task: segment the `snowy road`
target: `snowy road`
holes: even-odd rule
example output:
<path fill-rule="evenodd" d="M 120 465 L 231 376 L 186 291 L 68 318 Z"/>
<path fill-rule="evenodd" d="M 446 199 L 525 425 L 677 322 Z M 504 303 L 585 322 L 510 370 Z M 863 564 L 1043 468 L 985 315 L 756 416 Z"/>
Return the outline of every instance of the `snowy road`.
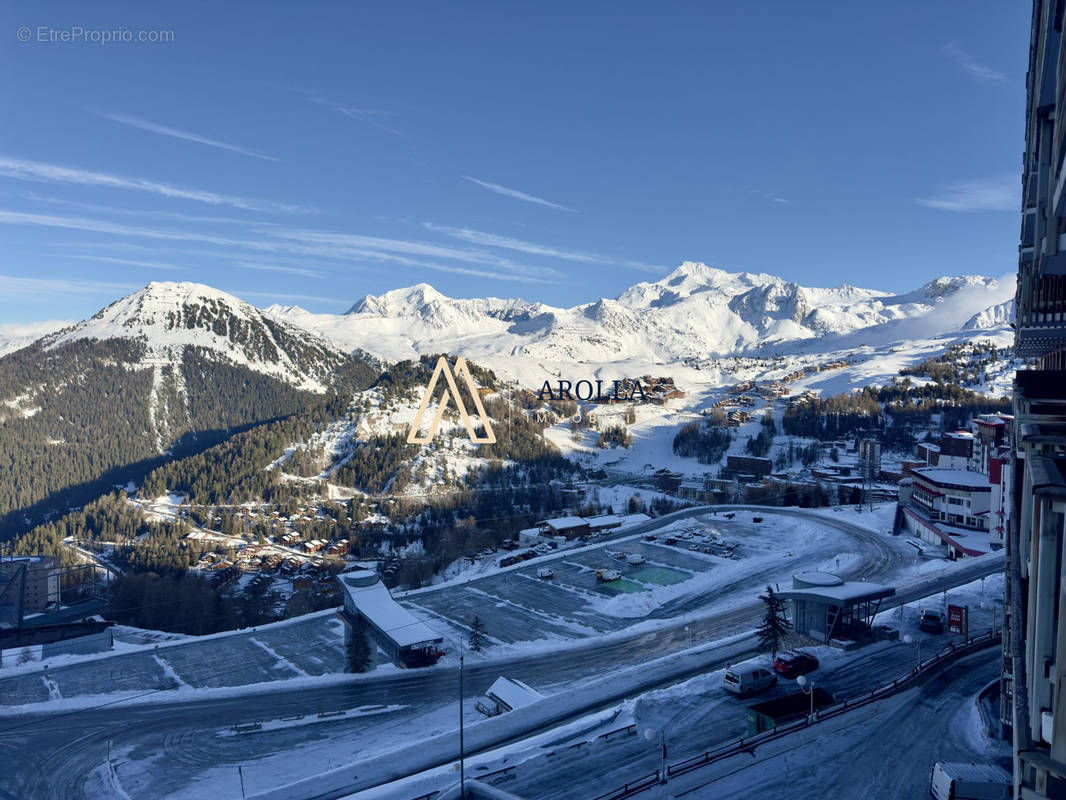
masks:
<path fill-rule="evenodd" d="M 753 796 L 821 800 L 828 797 L 862 800 L 895 800 L 928 796 L 928 774 L 935 760 L 1009 760 L 1009 747 L 1003 742 L 989 742 L 981 731 L 975 703 L 976 694 L 998 676 L 999 650 L 996 646 L 960 660 L 903 693 L 762 746 L 753 754 L 740 755 L 673 779 L 665 786 L 639 795 L 650 800 L 713 797 L 717 800 L 747 800 Z M 545 800 L 595 797 L 656 770 L 660 765 L 660 747 L 657 735 L 651 743 L 636 733 L 569 750 L 566 739 L 551 749 L 556 754 L 520 764 L 514 775 L 498 781 L 498 786 L 521 797 Z M 668 753 L 671 763 L 743 734 L 745 702 L 720 695 L 707 702 L 683 705 L 668 729 Z M 675 697 L 658 701 L 667 707 L 679 705 Z"/>
<path fill-rule="evenodd" d="M 0 718 L 0 788 L 21 797 L 86 798 L 85 777 L 104 761 L 108 739 L 119 756 L 118 774 L 132 797 L 168 797 L 211 768 L 231 770 L 236 781 L 236 765 L 285 760 L 298 753 L 297 775 L 328 769 L 334 758 L 348 760 L 372 741 L 414 732 L 429 733 L 419 720 L 446 706 L 456 694 L 457 673 L 453 665 L 443 664 L 432 670 L 384 673 L 337 684 L 304 679 L 296 683 L 246 687 L 242 694 L 225 689 L 221 696 L 186 701 L 181 693 L 161 692 L 144 705 L 125 704 L 61 713 L 40 705 L 41 715 Z M 662 623 L 661 627 L 643 632 L 620 631 L 608 637 L 564 643 L 553 650 L 540 648 L 499 660 L 469 662 L 466 672 L 468 698 L 480 693 L 501 673 L 551 693 L 575 682 L 601 677 L 605 670 L 642 662 L 686 647 L 690 641 L 715 640 L 752 627 L 759 607 L 749 600 L 722 610 Z M 329 640 L 323 634 L 328 617 L 290 623 L 268 638 L 265 630 L 221 638 L 214 650 L 204 650 L 204 641 L 159 648 L 168 664 L 180 660 L 171 654 L 178 650 L 184 669 L 219 674 L 219 655 L 237 671 L 247 651 L 261 660 L 264 649 L 250 640 L 256 638 L 295 663 L 301 651 L 300 641 L 313 630 L 324 646 Z M 322 726 L 288 729 L 246 737 L 219 736 L 232 725 L 374 704 L 406 706 L 412 710 Z M 838 525 L 871 546 L 871 562 L 859 566 L 867 577 L 888 576 L 905 566 L 896 541 L 843 522 Z M 912 592 L 933 593 L 1002 568 L 1000 559 L 955 564 L 951 574 L 922 577 Z M 58 686 L 104 685 L 109 674 L 118 683 L 132 678 L 112 663 L 132 657 L 119 656 L 50 672 L 50 676 L 72 672 L 79 680 L 61 679 Z M 146 655 L 137 655 L 139 665 L 146 662 L 157 681 L 166 671 Z M 218 797 L 234 796 L 235 784 L 213 789 Z M 38 674 L 14 679 L 24 683 L 35 679 L 46 694 L 48 689 Z M 455 729 L 450 715 L 441 730 Z M 672 675 L 675 682 L 694 673 Z M 650 678 L 644 690 L 659 684 Z M 98 696 L 92 705 L 112 699 Z"/>
<path fill-rule="evenodd" d="M 934 761 L 997 761 L 1009 770 L 1009 746 L 986 740 L 978 722 L 975 700 L 981 689 L 999 676 L 1000 648 L 993 647 L 956 662 L 912 690 L 767 745 L 752 757 L 746 754 L 676 779 L 663 789 L 647 794 L 648 799 L 713 797 L 723 800 L 748 800 L 755 785 L 761 796 L 786 796 L 800 800 L 817 800 L 828 797 L 846 797 L 861 800 L 896 800 L 928 796 L 928 778 Z"/>

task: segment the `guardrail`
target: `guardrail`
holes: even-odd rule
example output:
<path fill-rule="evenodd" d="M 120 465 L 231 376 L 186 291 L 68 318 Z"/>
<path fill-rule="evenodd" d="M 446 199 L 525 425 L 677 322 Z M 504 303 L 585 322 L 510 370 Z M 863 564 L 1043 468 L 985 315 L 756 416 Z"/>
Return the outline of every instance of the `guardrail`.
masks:
<path fill-rule="evenodd" d="M 931 670 L 951 660 L 984 648 L 1000 639 L 1000 630 L 991 630 L 962 642 L 949 645 L 921 661 L 909 672 L 878 688 L 817 711 L 814 714 L 760 733 L 727 742 L 696 755 L 666 766 L 665 775 L 658 770 L 599 796 L 594 800 L 623 800 L 641 793 L 670 778 L 693 771 L 734 755 L 747 752 L 753 755 L 756 747 L 902 691 Z"/>

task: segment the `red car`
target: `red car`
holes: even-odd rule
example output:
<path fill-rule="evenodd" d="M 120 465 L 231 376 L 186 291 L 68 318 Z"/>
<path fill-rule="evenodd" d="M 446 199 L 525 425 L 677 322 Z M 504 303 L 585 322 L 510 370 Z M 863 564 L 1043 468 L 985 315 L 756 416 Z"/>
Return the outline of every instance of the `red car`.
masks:
<path fill-rule="evenodd" d="M 800 651 L 783 651 L 777 655 L 773 665 L 774 671 L 783 677 L 791 679 L 818 669 L 820 663 L 815 657 Z"/>

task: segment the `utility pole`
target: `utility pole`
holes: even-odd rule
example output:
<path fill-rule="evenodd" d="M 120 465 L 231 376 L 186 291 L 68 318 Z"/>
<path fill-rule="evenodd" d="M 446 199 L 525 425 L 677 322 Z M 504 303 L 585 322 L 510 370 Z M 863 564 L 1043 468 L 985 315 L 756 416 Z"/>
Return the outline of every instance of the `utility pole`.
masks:
<path fill-rule="evenodd" d="M 461 638 L 460 640 L 459 692 L 459 738 L 460 760 L 460 796 L 461 800 L 465 800 L 466 795 L 465 790 L 465 760 L 464 737 L 464 711 L 463 707 L 464 691 L 464 656 Z"/>

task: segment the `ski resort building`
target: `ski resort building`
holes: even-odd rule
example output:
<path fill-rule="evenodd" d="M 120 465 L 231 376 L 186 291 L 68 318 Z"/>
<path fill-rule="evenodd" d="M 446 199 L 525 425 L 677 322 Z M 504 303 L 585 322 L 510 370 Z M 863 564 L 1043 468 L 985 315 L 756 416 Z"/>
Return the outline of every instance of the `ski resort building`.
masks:
<path fill-rule="evenodd" d="M 911 470 L 911 477 L 900 482 L 900 501 L 904 516 L 904 528 L 929 544 L 948 547 L 952 558 L 985 554 L 990 551 L 989 524 L 991 508 L 992 488 L 987 475 L 962 469 L 919 468 Z"/>
<path fill-rule="evenodd" d="M 337 579 L 343 591 L 344 603 L 340 616 L 345 625 L 345 645 L 350 641 L 353 629 L 360 627 L 370 634 L 373 641 L 400 667 L 418 667 L 432 665 L 444 654 L 441 648 L 443 638 L 393 598 L 376 573 L 368 570 L 357 570 L 340 574 Z"/>
<path fill-rule="evenodd" d="M 882 600 L 895 594 L 895 588 L 861 581 L 846 581 L 837 575 L 826 572 L 807 572 L 793 576 L 793 589 L 777 593 L 780 597 L 791 601 L 791 618 L 794 630 L 809 635 L 821 642 L 828 643 L 834 639 L 851 639 L 868 637 L 870 633 L 870 622 L 878 612 Z"/>

